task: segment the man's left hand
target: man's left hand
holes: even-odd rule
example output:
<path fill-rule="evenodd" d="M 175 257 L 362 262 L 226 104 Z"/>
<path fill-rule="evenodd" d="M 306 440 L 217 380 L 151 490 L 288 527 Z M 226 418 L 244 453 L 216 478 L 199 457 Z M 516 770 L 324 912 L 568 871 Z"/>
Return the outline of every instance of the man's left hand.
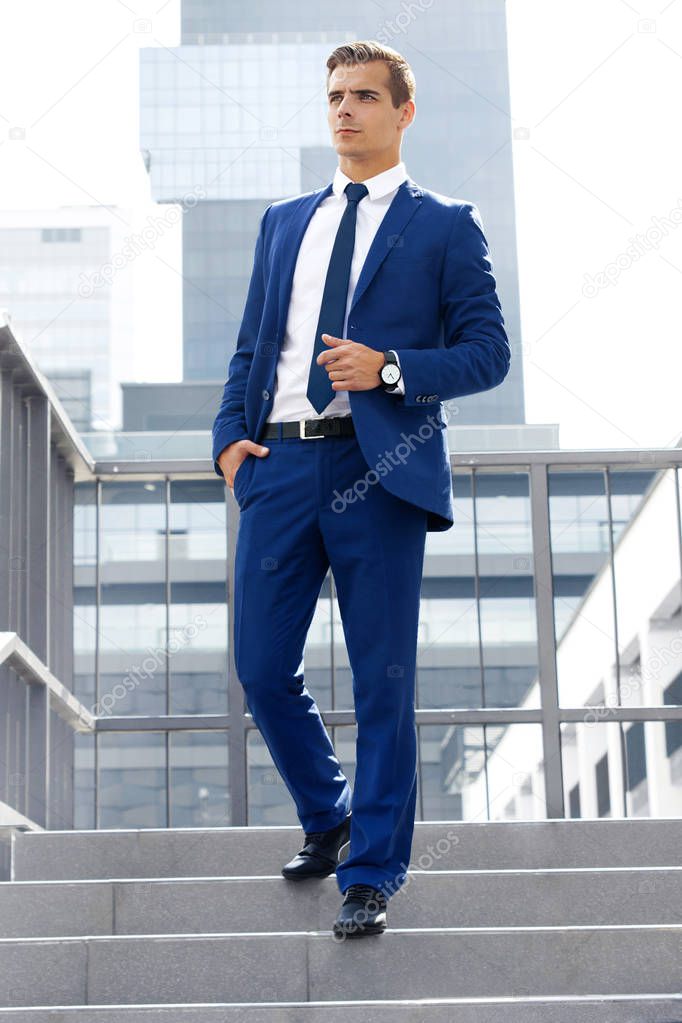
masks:
<path fill-rule="evenodd" d="M 321 352 L 317 358 L 317 363 L 325 365 L 333 390 L 364 390 L 376 388 L 382 383 L 378 372 L 384 364 L 384 352 L 379 352 L 359 342 L 339 338 L 326 334 L 321 334 L 323 341 L 331 346 L 330 350 Z"/>

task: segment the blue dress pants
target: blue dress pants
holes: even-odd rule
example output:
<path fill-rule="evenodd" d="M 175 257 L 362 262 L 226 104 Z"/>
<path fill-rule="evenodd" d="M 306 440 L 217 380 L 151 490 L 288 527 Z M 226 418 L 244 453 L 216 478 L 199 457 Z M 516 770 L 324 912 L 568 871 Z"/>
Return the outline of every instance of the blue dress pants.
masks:
<path fill-rule="evenodd" d="M 391 896 L 404 884 L 411 851 L 417 792 L 417 739 L 414 710 L 418 619 L 428 512 L 397 497 L 384 488 L 366 462 L 356 437 L 327 436 L 320 438 L 282 438 L 263 440 L 268 456 L 247 455 L 234 476 L 234 494 L 240 509 L 236 547 L 234 609 L 234 656 L 247 707 L 296 806 L 304 832 L 331 830 L 352 810 L 349 854 L 335 872 L 341 893 L 352 883 L 367 883 Z M 354 792 L 344 775 L 317 706 L 304 681 L 303 651 L 318 597 L 329 566 L 333 574 L 351 670 L 357 728 Z"/>

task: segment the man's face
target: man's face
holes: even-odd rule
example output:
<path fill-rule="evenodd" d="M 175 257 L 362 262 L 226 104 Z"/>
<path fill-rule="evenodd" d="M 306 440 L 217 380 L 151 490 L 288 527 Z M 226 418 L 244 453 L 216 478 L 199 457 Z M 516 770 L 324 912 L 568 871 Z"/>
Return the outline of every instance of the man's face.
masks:
<path fill-rule="evenodd" d="M 339 156 L 365 158 L 393 149 L 399 150 L 403 129 L 412 121 L 415 103 L 410 100 L 398 108 L 394 108 L 388 86 L 389 71 L 384 61 L 370 61 L 350 66 L 337 66 L 331 74 L 328 85 L 328 120 L 333 144 Z"/>

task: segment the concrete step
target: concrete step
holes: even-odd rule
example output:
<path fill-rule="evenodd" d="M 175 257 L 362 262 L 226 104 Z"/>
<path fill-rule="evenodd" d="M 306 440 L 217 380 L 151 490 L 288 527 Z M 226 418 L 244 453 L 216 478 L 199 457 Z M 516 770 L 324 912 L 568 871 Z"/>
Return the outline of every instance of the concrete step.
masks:
<path fill-rule="evenodd" d="M 122 878 L 205 877 L 278 875 L 282 865 L 301 848 L 303 831 L 297 827 L 233 827 L 210 829 L 143 829 L 18 833 L 13 836 L 12 880 L 64 880 Z M 633 818 L 620 820 L 597 819 L 512 822 L 420 822 L 416 823 L 410 866 L 425 870 L 454 870 L 475 869 L 682 866 L 682 819 Z"/>
<path fill-rule="evenodd" d="M 624 996 L 545 998 L 470 999 L 338 1002 L 293 1002 L 268 1005 L 226 1003 L 209 1005 L 167 1005 L 94 1008 L 87 1006 L 57 1009 L 0 1009 L 0 1020 L 9 1023 L 99 1023 L 238 1023 L 377 1023 L 671 1023 L 682 1020 L 682 995 L 675 997 L 651 995 L 639 998 Z"/>
<path fill-rule="evenodd" d="M 329 930 L 342 900 L 335 876 L 299 884 L 272 877 L 61 882 L 0 882 L 0 938 L 68 936 L 291 931 Z M 570 925 L 671 924 L 682 922 L 682 867 L 666 868 L 620 868 L 560 870 L 409 872 L 407 885 L 390 900 L 388 918 L 391 928 L 554 926 Z"/>
<path fill-rule="evenodd" d="M 77 938 L 0 940 L 0 970 L 5 1006 L 129 1005 L 168 1003 L 319 1001 L 347 999 L 467 998 L 524 997 L 592 995 L 680 995 L 682 925 L 617 927 L 435 929 L 387 930 L 384 934 L 353 941 L 336 941 L 329 932 Z"/>

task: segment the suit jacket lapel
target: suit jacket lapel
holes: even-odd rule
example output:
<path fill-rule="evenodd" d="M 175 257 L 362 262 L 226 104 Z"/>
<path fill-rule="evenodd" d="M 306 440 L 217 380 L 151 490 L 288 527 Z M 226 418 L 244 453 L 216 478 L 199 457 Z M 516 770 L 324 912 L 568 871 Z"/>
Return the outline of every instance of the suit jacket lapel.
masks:
<path fill-rule="evenodd" d="M 409 176 L 400 186 L 381 222 L 370 247 L 354 291 L 351 312 L 368 286 L 382 262 L 394 245 L 400 244 L 399 237 L 409 221 L 419 207 L 423 192 Z M 279 308 L 277 336 L 278 342 L 284 331 L 291 293 L 294 271 L 300 245 L 311 218 L 320 203 L 332 193 L 332 182 L 306 199 L 301 200 L 301 204 L 291 217 L 284 239 L 280 246 L 281 258 L 281 268 L 279 278 Z"/>
<path fill-rule="evenodd" d="M 400 244 L 399 238 L 409 221 L 421 204 L 422 190 L 408 177 L 400 186 L 378 228 L 369 250 L 356 285 L 350 310 L 349 317 L 381 264 L 393 247 Z"/>

